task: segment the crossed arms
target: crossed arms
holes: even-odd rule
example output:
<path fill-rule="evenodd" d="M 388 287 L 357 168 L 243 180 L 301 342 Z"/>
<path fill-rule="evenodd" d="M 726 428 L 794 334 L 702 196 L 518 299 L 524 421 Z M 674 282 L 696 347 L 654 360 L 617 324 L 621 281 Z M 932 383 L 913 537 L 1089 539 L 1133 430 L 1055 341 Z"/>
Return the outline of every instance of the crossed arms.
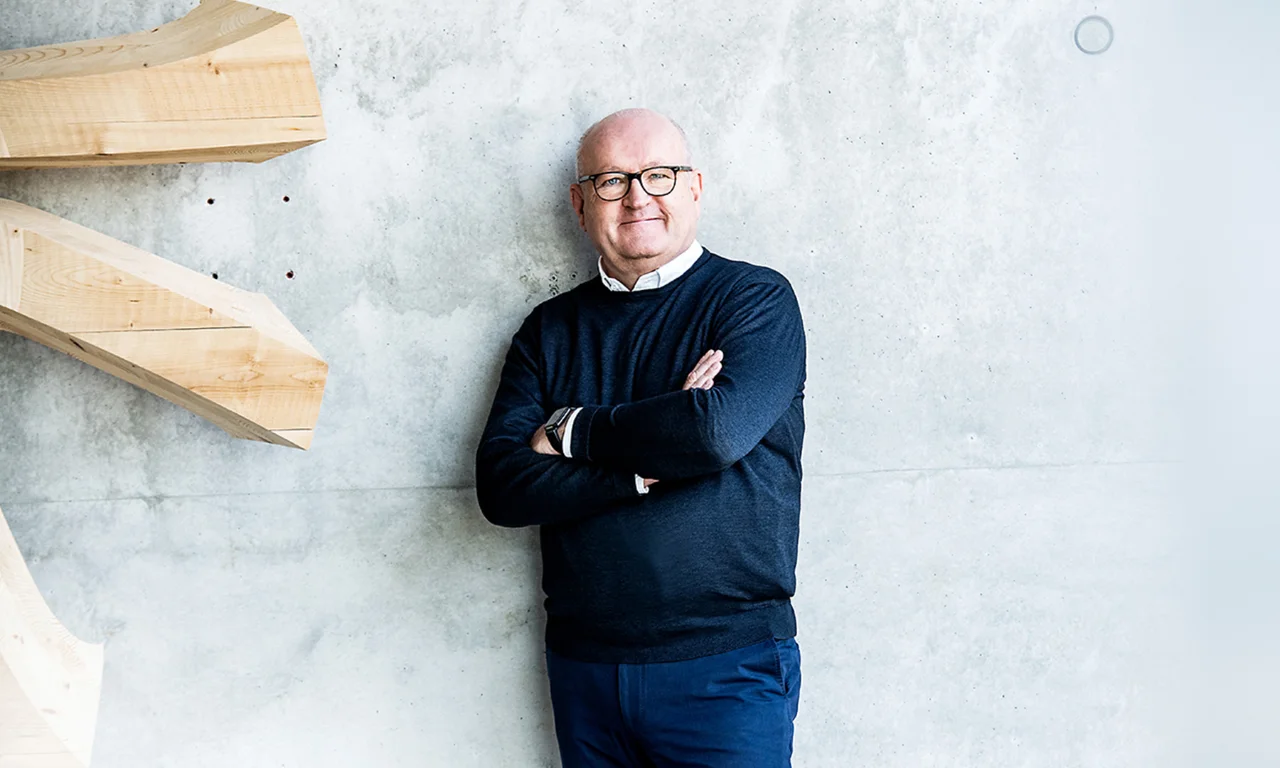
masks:
<path fill-rule="evenodd" d="M 710 389 L 714 384 L 714 377 L 722 370 L 723 354 L 722 350 L 708 350 L 699 360 L 692 370 L 686 377 L 681 388 L 685 391 L 692 389 Z M 536 430 L 530 442 L 530 447 L 538 454 L 557 456 L 566 455 L 554 447 L 548 435 L 549 423 Z M 581 412 L 582 408 L 574 408 L 574 413 L 565 424 L 560 425 L 556 431 L 561 444 L 571 436 L 571 426 L 576 415 Z M 647 488 L 658 480 L 637 476 L 641 488 Z"/>
<path fill-rule="evenodd" d="M 804 333 L 799 308 L 789 285 L 780 278 L 748 283 L 734 290 L 717 315 L 710 340 L 716 349 L 703 356 L 678 391 L 614 406 L 543 402 L 538 349 L 542 316 L 535 310 L 513 340 L 477 455 L 477 493 L 483 514 L 494 524 L 513 527 L 562 523 L 605 512 L 627 502 L 644 503 L 634 483 L 637 475 L 653 482 L 691 478 L 727 469 L 756 447 L 801 391 L 804 377 Z M 561 405 L 578 405 L 569 453 L 572 459 L 539 450 L 541 429 L 549 413 Z"/>

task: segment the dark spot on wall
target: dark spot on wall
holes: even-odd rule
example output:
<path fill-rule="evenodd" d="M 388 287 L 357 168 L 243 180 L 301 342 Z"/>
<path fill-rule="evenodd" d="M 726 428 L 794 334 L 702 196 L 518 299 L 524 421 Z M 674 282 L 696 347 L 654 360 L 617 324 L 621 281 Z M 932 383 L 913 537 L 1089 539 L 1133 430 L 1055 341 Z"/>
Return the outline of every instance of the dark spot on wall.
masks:
<path fill-rule="evenodd" d="M 287 203 L 290 201 L 290 197 L 286 194 L 283 198 L 283 202 Z"/>
<path fill-rule="evenodd" d="M 211 273 L 212 278 L 216 280 L 220 278 L 218 278 L 218 273 L 216 272 L 212 272 L 214 273 Z"/>
<path fill-rule="evenodd" d="M 207 204 L 212 206 L 215 202 L 214 198 L 208 198 L 207 200 Z"/>
<path fill-rule="evenodd" d="M 293 279 L 294 277 L 294 273 L 291 269 L 286 273 L 286 277 L 289 279 Z"/>

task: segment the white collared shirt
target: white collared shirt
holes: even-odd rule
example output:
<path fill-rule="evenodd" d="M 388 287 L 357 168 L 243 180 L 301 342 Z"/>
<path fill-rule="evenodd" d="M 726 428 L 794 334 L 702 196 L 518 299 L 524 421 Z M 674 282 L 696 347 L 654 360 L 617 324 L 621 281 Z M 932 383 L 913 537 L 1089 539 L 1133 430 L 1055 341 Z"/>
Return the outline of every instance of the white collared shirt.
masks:
<path fill-rule="evenodd" d="M 702 252 L 703 248 L 696 238 L 687 250 L 654 271 L 641 276 L 632 289 L 628 289 L 625 284 L 609 276 L 603 266 L 603 257 L 598 258 L 598 270 L 602 281 L 608 290 L 615 292 L 635 292 L 654 289 L 667 285 L 679 278 L 692 267 Z"/>
<path fill-rule="evenodd" d="M 671 284 L 689 270 L 701 255 L 703 247 L 695 238 L 688 249 L 656 270 L 641 276 L 636 282 L 634 288 L 628 289 L 626 285 L 608 275 L 604 269 L 602 256 L 598 258 L 598 269 L 601 280 L 608 290 L 614 292 L 635 292 L 654 289 Z M 581 409 L 577 407 L 566 423 L 563 436 L 563 455 L 567 458 L 572 458 L 571 449 L 572 430 L 578 414 Z M 648 493 L 648 488 L 644 486 L 642 477 L 635 475 L 636 492 L 643 495 Z"/>

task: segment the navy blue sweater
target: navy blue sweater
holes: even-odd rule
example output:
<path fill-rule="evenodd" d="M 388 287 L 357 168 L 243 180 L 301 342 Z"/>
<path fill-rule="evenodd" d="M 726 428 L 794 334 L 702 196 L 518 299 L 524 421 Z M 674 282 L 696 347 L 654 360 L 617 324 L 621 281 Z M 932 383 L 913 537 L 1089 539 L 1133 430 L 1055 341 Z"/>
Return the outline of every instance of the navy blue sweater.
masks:
<path fill-rule="evenodd" d="M 705 250 L 692 267 L 670 285 L 635 293 L 609 292 L 597 278 L 541 304 L 528 316 L 513 340 L 477 454 L 477 492 L 481 510 L 492 523 L 505 526 L 540 525 L 549 649 L 582 662 L 645 663 L 696 658 L 796 633 L 790 598 L 794 593 L 800 498 L 805 340 L 799 307 L 789 283 L 774 270 L 722 258 Z M 528 445 L 534 433 L 559 406 L 584 406 L 572 430 L 571 459 L 536 454 Z M 681 391 L 682 383 L 704 351 L 722 349 L 725 364 L 710 390 Z M 636 493 L 634 475 L 658 480 L 646 495 Z"/>

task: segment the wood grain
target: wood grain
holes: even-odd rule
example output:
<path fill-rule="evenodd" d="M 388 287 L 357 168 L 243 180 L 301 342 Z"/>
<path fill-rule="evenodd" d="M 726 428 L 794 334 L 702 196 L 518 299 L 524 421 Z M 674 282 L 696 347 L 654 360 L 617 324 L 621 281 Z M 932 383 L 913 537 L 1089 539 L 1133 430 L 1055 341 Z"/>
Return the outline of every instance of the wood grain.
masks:
<path fill-rule="evenodd" d="M 84 643 L 74 637 L 56 618 L 41 597 L 3 515 L 0 510 L 0 768 L 86 768 L 90 763 L 101 691 L 103 664 L 103 646 Z"/>
<path fill-rule="evenodd" d="M 24 248 L 24 240 L 22 231 L 16 224 L 12 224 L 0 219 L 0 306 L 16 307 L 21 299 L 22 277 L 25 259 Z"/>
<path fill-rule="evenodd" d="M 71 333 L 241 326 L 243 322 L 219 313 L 214 309 L 154 282 L 50 239 L 33 230 L 25 235 L 27 255 L 24 262 L 19 262 L 21 311 L 31 318 Z M 18 303 L 6 304 L 17 309 Z"/>
<path fill-rule="evenodd" d="M 293 18 L 232 0 L 208 0 L 179 20 L 153 30 L 110 38 L 0 52 L 0 170 L 152 163 L 231 161 L 258 162 L 326 138 L 318 94 L 301 35 Z"/>
<path fill-rule="evenodd" d="M 48 213 L 7 200 L 0 200 L 0 221 L 6 224 L 8 248 L 0 251 L 0 264 L 18 264 L 0 271 L 0 317 L 0 328 L 25 336 L 125 380 L 208 419 L 235 437 L 309 449 L 319 415 L 329 368 L 317 352 L 266 296 L 244 291 Z M 12 259 L 14 237 L 21 245 L 20 260 Z"/>

